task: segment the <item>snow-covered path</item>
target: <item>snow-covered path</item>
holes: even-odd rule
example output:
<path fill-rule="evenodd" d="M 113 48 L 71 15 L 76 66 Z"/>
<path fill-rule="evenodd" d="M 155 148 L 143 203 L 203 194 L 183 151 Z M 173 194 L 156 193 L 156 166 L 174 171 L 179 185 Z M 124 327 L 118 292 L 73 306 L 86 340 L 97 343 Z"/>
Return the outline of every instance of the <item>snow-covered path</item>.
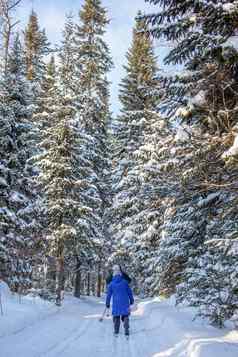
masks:
<path fill-rule="evenodd" d="M 92 298 L 78 300 L 68 297 L 63 307 L 59 309 L 54 307 L 50 308 L 42 318 L 38 318 L 28 323 L 26 319 L 21 327 L 13 328 L 1 334 L 4 329 L 4 318 L 0 323 L 0 357 L 110 357 L 231 357 L 238 357 L 238 332 L 230 330 L 219 330 L 209 327 L 205 323 L 192 321 L 193 315 L 189 309 L 177 309 L 167 302 L 160 302 L 156 299 L 138 303 L 131 320 L 131 335 L 128 342 L 125 338 L 122 330 L 118 339 L 112 336 L 112 322 L 109 317 L 101 323 L 98 320 L 104 307 L 103 300 Z"/>

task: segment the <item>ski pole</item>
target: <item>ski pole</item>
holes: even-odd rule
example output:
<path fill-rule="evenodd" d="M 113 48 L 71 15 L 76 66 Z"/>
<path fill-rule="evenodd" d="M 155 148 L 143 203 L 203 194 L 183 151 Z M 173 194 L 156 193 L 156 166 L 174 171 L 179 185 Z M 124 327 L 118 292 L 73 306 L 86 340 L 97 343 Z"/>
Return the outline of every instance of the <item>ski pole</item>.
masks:
<path fill-rule="evenodd" d="M 105 316 L 107 309 L 107 307 L 105 307 L 105 308 L 102 315 L 99 319 L 100 322 L 102 322 Z"/>

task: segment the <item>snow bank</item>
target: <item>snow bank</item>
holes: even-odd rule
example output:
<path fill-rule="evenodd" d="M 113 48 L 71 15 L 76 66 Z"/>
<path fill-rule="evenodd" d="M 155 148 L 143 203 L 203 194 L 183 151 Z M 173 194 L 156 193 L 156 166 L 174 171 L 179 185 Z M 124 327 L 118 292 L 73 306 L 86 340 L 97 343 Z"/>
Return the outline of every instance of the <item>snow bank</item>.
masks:
<path fill-rule="evenodd" d="M 218 329 L 211 326 L 207 325 L 207 321 L 199 319 L 194 320 L 195 308 L 181 307 L 175 307 L 175 297 L 173 296 L 169 299 L 152 299 L 138 304 L 138 308 L 133 316 L 143 316 L 147 320 L 145 324 L 150 332 L 148 335 L 148 343 L 152 351 L 157 348 L 157 352 L 152 353 L 144 356 L 159 357 L 234 357 L 238 357 L 238 331 L 227 328 L 223 330 Z"/>
<path fill-rule="evenodd" d="M 5 282 L 1 281 L 0 282 L 0 292 L 2 299 L 5 298 L 9 298 L 11 294 L 10 290 L 8 286 Z"/>
<path fill-rule="evenodd" d="M 188 339 L 165 352 L 159 353 L 152 356 L 155 357 L 212 357 L 237 357 L 237 346 L 231 342 L 225 342 L 220 340 L 212 339 L 214 340 L 206 339 L 196 339 L 191 341 Z"/>
<path fill-rule="evenodd" d="M 0 313 L 0 338 L 7 335 L 16 333 L 44 318 L 51 314 L 56 312 L 57 308 L 52 304 L 37 297 L 25 296 L 21 296 L 12 293 L 6 283 L 0 281 L 0 290 L 3 313 L 3 317 Z"/>

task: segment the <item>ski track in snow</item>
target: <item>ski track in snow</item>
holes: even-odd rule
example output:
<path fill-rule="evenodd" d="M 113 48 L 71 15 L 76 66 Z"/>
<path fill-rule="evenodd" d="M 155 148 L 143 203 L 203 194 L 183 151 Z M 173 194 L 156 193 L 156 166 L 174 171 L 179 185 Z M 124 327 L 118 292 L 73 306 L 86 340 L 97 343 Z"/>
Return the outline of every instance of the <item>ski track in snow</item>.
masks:
<path fill-rule="evenodd" d="M 111 318 L 106 318 L 101 324 L 98 320 L 104 308 L 104 303 L 101 299 L 91 298 L 78 300 L 68 296 L 64 306 L 57 311 L 49 310 L 49 314 L 22 328 L 9 333 L 0 339 L 0 357 L 215 357 L 238 357 L 238 332 L 227 330 L 220 330 L 207 326 L 205 322 L 192 322 L 193 315 L 188 309 L 179 309 L 165 302 L 151 301 L 139 302 L 131 318 L 131 335 L 128 342 L 123 334 L 123 327 L 118 338 L 114 338 Z"/>

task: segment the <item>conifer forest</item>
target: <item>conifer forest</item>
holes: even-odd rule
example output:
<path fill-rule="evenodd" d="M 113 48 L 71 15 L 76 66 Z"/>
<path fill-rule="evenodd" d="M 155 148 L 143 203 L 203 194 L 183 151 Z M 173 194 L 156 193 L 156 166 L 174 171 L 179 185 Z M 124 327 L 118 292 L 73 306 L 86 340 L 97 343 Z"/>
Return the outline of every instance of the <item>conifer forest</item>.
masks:
<path fill-rule="evenodd" d="M 138 10 L 131 33 L 131 43 L 127 51 L 118 92 L 119 111 L 115 113 L 111 108 L 111 90 L 110 72 L 115 66 L 108 39 L 111 16 L 103 0 L 88 0 L 78 1 L 77 13 L 65 13 L 65 23 L 58 24 L 58 31 L 61 35 L 61 43 L 50 43 L 40 17 L 30 3 L 27 23 L 22 22 L 17 11 L 26 0 L 0 0 L 0 30 L 1 34 L 0 63 L 0 280 L 7 284 L 11 292 L 23 297 L 32 294 L 59 306 L 64 306 L 64 294 L 72 294 L 77 298 L 90 296 L 100 298 L 106 290 L 106 278 L 113 265 L 118 264 L 131 276 L 134 293 L 141 299 L 161 297 L 165 299 L 173 297 L 176 304 L 194 307 L 198 316 L 214 326 L 223 327 L 227 321 L 238 317 L 238 0 L 144 0 L 150 11 Z M 168 50 L 161 58 L 164 47 Z M 133 0 L 127 2 L 133 8 Z"/>

